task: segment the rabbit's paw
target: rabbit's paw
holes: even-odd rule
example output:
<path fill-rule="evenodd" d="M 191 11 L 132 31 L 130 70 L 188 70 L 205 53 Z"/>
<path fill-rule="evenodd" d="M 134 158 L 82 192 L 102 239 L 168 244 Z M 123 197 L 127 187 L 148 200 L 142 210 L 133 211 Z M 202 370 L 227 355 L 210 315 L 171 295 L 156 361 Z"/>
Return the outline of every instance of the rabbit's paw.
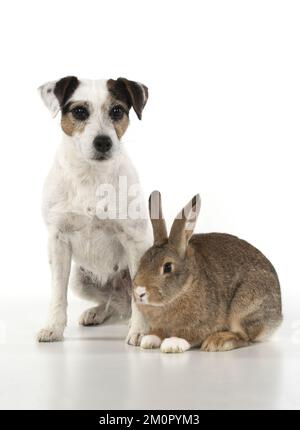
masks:
<path fill-rule="evenodd" d="M 227 351 L 238 348 L 248 345 L 248 342 L 243 339 L 236 334 L 231 332 L 216 332 L 206 338 L 203 342 L 201 346 L 201 350 L 208 352 Z"/>
<path fill-rule="evenodd" d="M 141 348 L 146 349 L 152 349 L 159 348 L 162 342 L 159 336 L 150 334 L 150 335 L 143 336 L 141 343 Z"/>
<path fill-rule="evenodd" d="M 192 346 L 185 339 L 176 337 L 169 337 L 171 338 L 166 338 L 162 343 L 160 349 L 162 352 L 167 353 L 179 353 L 187 351 Z"/>

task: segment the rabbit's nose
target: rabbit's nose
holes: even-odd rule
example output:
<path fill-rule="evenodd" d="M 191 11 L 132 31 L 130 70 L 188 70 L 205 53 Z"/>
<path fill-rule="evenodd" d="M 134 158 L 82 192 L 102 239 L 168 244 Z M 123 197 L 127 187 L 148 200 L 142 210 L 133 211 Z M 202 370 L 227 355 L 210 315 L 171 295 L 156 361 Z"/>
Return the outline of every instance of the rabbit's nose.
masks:
<path fill-rule="evenodd" d="M 146 300 L 147 293 L 146 292 L 146 288 L 142 286 L 137 286 L 135 289 L 135 293 L 137 298 L 142 302 L 145 302 Z"/>

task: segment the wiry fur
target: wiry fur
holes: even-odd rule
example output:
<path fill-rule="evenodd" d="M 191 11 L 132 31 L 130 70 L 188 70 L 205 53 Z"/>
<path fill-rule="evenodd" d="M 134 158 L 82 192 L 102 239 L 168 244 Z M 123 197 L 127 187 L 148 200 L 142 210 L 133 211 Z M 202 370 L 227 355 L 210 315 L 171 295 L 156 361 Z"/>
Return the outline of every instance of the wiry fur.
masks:
<path fill-rule="evenodd" d="M 136 272 L 138 261 L 151 242 L 151 233 L 148 228 L 148 219 L 99 219 L 99 211 L 97 207 L 97 191 L 100 184 L 110 184 L 118 194 L 120 175 L 127 178 L 128 187 L 138 184 L 138 176 L 119 139 L 115 126 L 108 116 L 108 100 L 112 99 L 106 81 L 78 80 L 72 76 L 60 81 L 48 83 L 41 87 L 40 92 L 45 103 L 55 115 L 60 108 L 64 117 L 64 104 L 81 101 L 89 106 L 90 116 L 82 129 L 69 134 L 64 134 L 53 165 L 45 184 L 43 199 L 43 215 L 49 231 L 49 258 L 52 275 L 52 291 L 50 311 L 47 326 L 38 333 L 38 341 L 54 341 L 62 339 L 67 320 L 67 292 L 72 261 L 74 262 L 71 278 L 71 286 L 81 296 L 96 303 L 97 307 L 85 312 L 80 319 L 80 323 L 85 325 L 98 324 L 112 316 L 127 319 L 131 313 L 131 278 Z M 93 139 L 100 133 L 110 137 L 113 143 L 108 159 L 101 161 L 94 159 Z M 142 320 L 137 310 L 133 306 L 131 329 L 128 336 L 128 343 L 136 343 L 144 329 Z M 132 103 L 128 95 L 128 111 Z M 128 196 L 128 206 L 134 197 Z M 64 91 L 59 97 L 59 91 Z"/>
<path fill-rule="evenodd" d="M 192 233 L 191 227 L 187 228 L 189 215 L 175 220 L 168 238 L 160 208 L 160 219 L 153 220 L 155 243 L 142 258 L 134 282 L 135 294 L 138 307 L 145 317 L 150 327 L 147 338 L 140 344 L 147 348 L 159 347 L 158 336 L 162 344 L 161 348 L 163 352 L 179 352 L 188 349 L 187 344 L 183 344 L 182 340 L 188 341 L 189 346 L 199 346 L 206 351 L 223 351 L 247 345 L 251 342 L 260 341 L 267 337 L 278 327 L 282 320 L 280 287 L 277 275 L 272 265 L 262 253 L 247 242 L 228 234 L 212 233 L 194 235 L 189 239 Z M 173 269 L 171 273 L 163 273 L 162 269 L 165 262 L 171 262 Z M 197 195 L 192 206 L 200 199 Z"/>

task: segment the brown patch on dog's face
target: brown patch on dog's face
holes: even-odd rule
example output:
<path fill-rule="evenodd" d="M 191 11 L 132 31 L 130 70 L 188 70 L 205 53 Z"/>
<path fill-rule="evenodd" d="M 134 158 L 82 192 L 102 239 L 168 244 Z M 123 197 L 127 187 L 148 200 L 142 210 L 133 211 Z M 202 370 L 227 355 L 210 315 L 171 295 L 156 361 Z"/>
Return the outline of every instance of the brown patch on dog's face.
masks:
<path fill-rule="evenodd" d="M 68 136 L 72 136 L 76 133 L 82 133 L 85 128 L 87 120 L 90 114 L 89 108 L 86 102 L 73 102 L 69 103 L 63 108 L 62 113 L 61 122 L 61 126 L 63 130 Z"/>
<path fill-rule="evenodd" d="M 122 136 L 123 136 L 127 129 L 129 124 L 129 119 L 127 115 L 124 115 L 123 119 L 116 122 L 114 122 L 114 127 L 116 131 L 118 137 L 120 140 Z"/>
<path fill-rule="evenodd" d="M 106 102 L 102 107 L 102 111 L 104 116 L 112 123 L 117 135 L 119 140 L 123 136 L 127 129 L 129 124 L 128 108 L 127 104 L 123 101 L 116 98 L 111 95 Z"/>
<path fill-rule="evenodd" d="M 75 91 L 78 87 L 80 83 L 77 77 L 73 76 L 67 76 L 57 81 L 54 89 L 54 93 L 58 100 L 61 107 L 65 106 L 65 105 Z"/>
<path fill-rule="evenodd" d="M 145 106 L 148 99 L 148 88 L 144 85 L 140 83 L 123 78 L 118 78 L 117 80 L 109 79 L 107 82 L 107 86 L 108 90 L 113 97 L 124 102 L 127 106 L 128 110 L 132 107 L 141 121 L 142 116 L 142 112 Z"/>
<path fill-rule="evenodd" d="M 129 111 L 132 106 L 140 120 L 141 118 L 143 109 L 148 99 L 148 91 L 147 87 L 134 81 L 130 81 L 124 78 L 119 78 L 116 80 L 110 78 L 107 82 L 107 86 L 110 96 L 105 108 L 108 112 L 108 114 L 113 123 L 116 132 L 119 139 L 124 135 L 129 123 Z M 124 114 L 121 118 L 114 118 L 112 114 L 112 110 L 114 107 L 122 109 Z"/>
<path fill-rule="evenodd" d="M 107 82 L 107 87 L 112 99 L 114 99 L 122 103 L 126 106 L 128 110 L 130 109 L 132 105 L 129 94 L 126 90 L 124 85 L 116 80 L 110 79 Z"/>

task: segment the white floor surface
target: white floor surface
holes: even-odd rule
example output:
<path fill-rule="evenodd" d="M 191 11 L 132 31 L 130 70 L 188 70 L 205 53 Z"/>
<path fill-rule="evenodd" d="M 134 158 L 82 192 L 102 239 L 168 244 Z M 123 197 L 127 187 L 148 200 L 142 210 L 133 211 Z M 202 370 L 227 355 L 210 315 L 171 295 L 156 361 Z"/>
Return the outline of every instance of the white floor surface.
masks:
<path fill-rule="evenodd" d="M 219 353 L 207 353 L 194 350 L 181 354 L 163 354 L 158 351 L 146 351 L 125 345 L 124 338 L 127 328 L 120 325 L 85 328 L 79 327 L 76 321 L 83 306 L 75 303 L 70 306 L 69 326 L 66 331 L 64 342 L 48 344 L 37 344 L 34 339 L 35 334 L 41 324 L 47 308 L 46 303 L 0 303 L 0 409 L 270 409 L 292 409 L 300 407 L 300 324 L 295 321 L 286 321 L 275 338 L 267 343 L 229 352 Z"/>

